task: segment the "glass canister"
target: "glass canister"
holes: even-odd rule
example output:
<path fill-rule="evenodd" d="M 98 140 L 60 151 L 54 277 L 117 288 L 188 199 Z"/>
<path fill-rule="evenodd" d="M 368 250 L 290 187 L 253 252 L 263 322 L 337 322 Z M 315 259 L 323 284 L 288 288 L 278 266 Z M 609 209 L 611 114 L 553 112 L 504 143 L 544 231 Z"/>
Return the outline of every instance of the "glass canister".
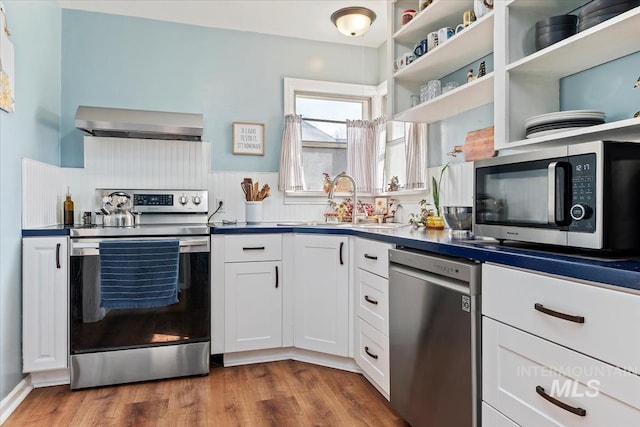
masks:
<path fill-rule="evenodd" d="M 441 81 L 439 80 L 431 80 L 427 82 L 427 100 L 431 100 L 442 94 Z"/>

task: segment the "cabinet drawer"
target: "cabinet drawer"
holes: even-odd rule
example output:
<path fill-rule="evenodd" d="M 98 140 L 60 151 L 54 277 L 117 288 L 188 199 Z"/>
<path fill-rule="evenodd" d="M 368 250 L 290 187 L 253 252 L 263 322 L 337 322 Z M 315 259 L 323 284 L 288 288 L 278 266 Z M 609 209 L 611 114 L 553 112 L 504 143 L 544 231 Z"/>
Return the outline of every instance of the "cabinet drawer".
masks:
<path fill-rule="evenodd" d="M 388 395 L 390 387 L 389 378 L 389 342 L 388 337 L 384 335 L 357 316 L 355 327 L 355 356 L 356 362 L 365 373 Z"/>
<path fill-rule="evenodd" d="M 368 271 L 388 279 L 388 250 L 394 247 L 393 245 L 386 243 L 379 242 L 366 239 L 358 238 L 356 241 L 355 249 L 356 267 L 361 268 Z"/>
<path fill-rule="evenodd" d="M 484 402 L 482 404 L 482 427 L 517 427 L 519 426 L 489 405 Z"/>
<path fill-rule="evenodd" d="M 388 309 L 389 305 L 388 298 L 388 279 L 383 278 L 362 269 L 358 268 L 355 273 L 356 287 L 357 315 L 384 334 L 388 336 Z"/>
<path fill-rule="evenodd" d="M 482 271 L 483 298 L 482 307 L 483 314 L 492 318 L 620 367 L 640 373 L 640 340 L 631 337 L 640 337 L 640 296 L 576 282 L 493 265 L 484 265 Z M 557 313 L 583 317 L 571 317 L 567 319 L 559 318 Z"/>
<path fill-rule="evenodd" d="M 267 261 L 281 260 L 282 256 L 282 235 L 255 234 L 257 235 L 225 236 L 225 262 Z"/>
<path fill-rule="evenodd" d="M 640 376 L 620 369 L 490 319 L 483 319 L 483 400 L 517 423 L 523 426 L 604 426 L 613 424 L 621 426 L 640 425 Z"/>

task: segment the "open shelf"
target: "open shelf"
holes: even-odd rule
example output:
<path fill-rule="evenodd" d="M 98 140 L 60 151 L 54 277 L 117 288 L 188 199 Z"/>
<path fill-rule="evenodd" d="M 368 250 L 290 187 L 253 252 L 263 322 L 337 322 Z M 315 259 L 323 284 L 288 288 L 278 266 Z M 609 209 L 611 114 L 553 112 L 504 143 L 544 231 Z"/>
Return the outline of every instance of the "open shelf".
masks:
<path fill-rule="evenodd" d="M 473 9 L 473 1 L 467 1 L 435 0 L 432 4 L 417 14 L 411 21 L 400 28 L 393 36 L 396 42 L 403 43 L 414 43 L 425 38 L 428 31 L 424 28 L 431 28 L 433 32 L 442 27 L 454 26 L 462 22 L 462 16 L 465 11 L 469 9 Z M 452 21 L 456 23 L 452 26 Z"/>
<path fill-rule="evenodd" d="M 631 10 L 532 54 L 507 66 L 507 72 L 529 74 L 541 77 L 555 78 L 559 79 L 636 52 L 640 50 L 639 34 L 640 22 L 640 6 Z"/>
<path fill-rule="evenodd" d="M 492 102 L 494 97 L 494 76 L 492 72 L 471 82 L 465 84 L 434 99 L 411 108 L 400 113 L 394 116 L 394 120 L 410 122 L 417 122 L 430 123 L 435 122 Z"/>
<path fill-rule="evenodd" d="M 602 140 L 606 140 L 636 142 L 640 142 L 640 118 L 632 118 L 623 120 L 561 132 L 555 134 L 534 138 L 510 142 L 495 148 L 502 149 L 509 149 L 524 146 L 536 145 L 539 146 L 557 144 L 555 143 L 569 144 Z"/>
<path fill-rule="evenodd" d="M 430 51 L 393 75 L 394 79 L 398 81 L 417 82 L 425 82 L 432 79 L 436 79 L 461 68 L 476 60 L 493 52 L 493 35 L 494 15 L 492 11 L 472 24 L 443 44 Z M 441 0 L 429 6 L 425 11 L 437 4 L 444 2 Z M 448 3 L 464 3 L 455 1 L 448 1 Z M 424 39 L 426 34 L 421 33 Z M 413 23 L 412 20 L 407 26 Z"/>

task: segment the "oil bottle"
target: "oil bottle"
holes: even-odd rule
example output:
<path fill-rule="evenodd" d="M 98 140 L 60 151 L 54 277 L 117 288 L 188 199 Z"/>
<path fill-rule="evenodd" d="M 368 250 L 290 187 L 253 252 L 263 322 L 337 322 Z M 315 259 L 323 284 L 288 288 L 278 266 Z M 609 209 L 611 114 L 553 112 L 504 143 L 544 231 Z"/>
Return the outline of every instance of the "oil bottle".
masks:
<path fill-rule="evenodd" d="M 66 198 L 63 204 L 64 222 L 64 226 L 74 226 L 74 203 L 71 198 L 71 193 L 70 195 L 69 187 L 67 187 L 67 191 Z"/>

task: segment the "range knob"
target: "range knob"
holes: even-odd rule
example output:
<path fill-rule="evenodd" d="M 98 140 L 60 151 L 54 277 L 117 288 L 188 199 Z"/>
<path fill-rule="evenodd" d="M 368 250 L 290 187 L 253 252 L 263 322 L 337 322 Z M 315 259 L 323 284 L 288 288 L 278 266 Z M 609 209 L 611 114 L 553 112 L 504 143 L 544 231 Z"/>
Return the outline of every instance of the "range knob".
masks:
<path fill-rule="evenodd" d="M 184 206 L 185 205 L 188 203 L 188 198 L 184 195 L 183 195 L 178 198 L 179 203 Z"/>
<path fill-rule="evenodd" d="M 194 195 L 196 196 L 193 196 L 192 200 L 195 205 L 199 205 L 201 202 L 202 201 L 200 196 L 198 195 Z"/>
<path fill-rule="evenodd" d="M 573 220 L 577 221 L 590 218 L 592 215 L 592 209 L 588 205 L 580 204 L 576 204 L 571 207 L 570 214 Z"/>

